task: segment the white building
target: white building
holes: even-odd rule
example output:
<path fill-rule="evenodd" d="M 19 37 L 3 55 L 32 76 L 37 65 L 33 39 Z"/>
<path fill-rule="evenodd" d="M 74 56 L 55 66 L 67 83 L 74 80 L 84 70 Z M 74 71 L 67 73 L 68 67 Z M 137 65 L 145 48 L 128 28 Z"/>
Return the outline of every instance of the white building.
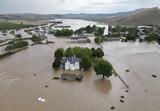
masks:
<path fill-rule="evenodd" d="M 64 58 L 62 61 L 63 67 L 65 70 L 71 70 L 71 71 L 75 70 L 79 70 L 80 68 L 80 63 L 81 59 L 76 57 L 66 57 L 68 58 Z"/>

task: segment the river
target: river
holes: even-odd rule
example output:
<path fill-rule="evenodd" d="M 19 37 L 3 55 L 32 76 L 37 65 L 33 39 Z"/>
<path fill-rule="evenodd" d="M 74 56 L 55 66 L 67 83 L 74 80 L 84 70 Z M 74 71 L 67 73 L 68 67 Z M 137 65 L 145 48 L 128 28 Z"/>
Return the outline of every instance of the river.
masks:
<path fill-rule="evenodd" d="M 107 42 L 103 44 L 105 54 L 105 58 L 106 58 L 110 61 L 117 72 L 124 80 L 129 86 L 129 89 L 127 89 L 118 77 L 113 76 L 105 80 L 101 80 L 101 77 L 96 76 L 95 72 L 93 71 L 84 72 L 84 78 L 82 82 L 65 82 L 58 80 L 51 80 L 56 74 L 52 67 L 52 63 L 54 59 L 53 55 L 55 50 L 60 47 L 66 48 L 68 47 L 77 46 L 77 44 L 75 44 L 67 43 L 67 39 L 60 38 L 56 38 L 50 35 L 49 37 L 55 41 L 55 44 L 45 45 L 40 45 L 32 46 L 27 49 L 2 59 L 0 59 L 0 111 L 109 111 L 111 106 L 115 106 L 115 111 L 159 111 L 160 107 L 160 87 L 160 68 L 159 70 L 160 62 L 160 50 L 156 44 L 139 43 L 135 42 L 136 43 Z M 93 43 L 89 44 L 79 44 L 78 46 L 89 47 L 98 47 Z M 121 96 L 124 96 L 124 103 L 120 103 Z M 44 98 L 45 102 L 39 101 L 38 98 Z M 81 20 L 77 20 L 76 24 L 81 24 Z M 153 78 L 152 75 L 153 74 L 157 75 L 157 78 Z M 127 68 L 130 72 L 125 71 Z M 46 88 L 46 84 L 48 87 Z"/>

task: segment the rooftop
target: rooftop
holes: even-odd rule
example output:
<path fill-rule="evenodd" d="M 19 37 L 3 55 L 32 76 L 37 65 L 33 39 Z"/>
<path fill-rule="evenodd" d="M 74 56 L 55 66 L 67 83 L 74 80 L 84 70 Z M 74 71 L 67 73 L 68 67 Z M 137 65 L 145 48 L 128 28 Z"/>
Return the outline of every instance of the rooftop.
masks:
<path fill-rule="evenodd" d="M 63 57 L 62 63 L 66 63 L 67 61 L 71 63 L 72 64 L 74 64 L 76 62 L 80 62 L 82 60 L 80 58 L 76 57 L 65 57 L 64 59 Z"/>

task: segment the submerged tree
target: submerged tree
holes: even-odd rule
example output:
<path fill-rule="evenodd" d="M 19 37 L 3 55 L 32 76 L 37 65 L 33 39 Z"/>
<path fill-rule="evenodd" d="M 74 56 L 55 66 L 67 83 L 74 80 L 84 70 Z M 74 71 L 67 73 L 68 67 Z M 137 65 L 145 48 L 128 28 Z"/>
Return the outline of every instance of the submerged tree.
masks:
<path fill-rule="evenodd" d="M 82 69 L 86 70 L 90 69 L 92 65 L 92 61 L 91 60 L 88 56 L 84 54 L 81 59 L 81 64 L 80 62 L 81 68 L 84 68 Z"/>
<path fill-rule="evenodd" d="M 58 69 L 60 67 L 61 63 L 61 59 L 59 58 L 55 58 L 55 59 L 52 65 L 53 68 Z"/>
<path fill-rule="evenodd" d="M 97 37 L 94 39 L 95 43 L 96 43 L 100 45 L 103 41 L 103 38 L 101 37 Z"/>
<path fill-rule="evenodd" d="M 74 52 L 73 48 L 69 47 L 70 48 L 67 48 L 64 54 L 65 57 L 70 57 L 74 56 Z"/>
<path fill-rule="evenodd" d="M 100 48 L 96 49 L 94 48 L 90 49 L 92 50 L 92 57 L 102 58 L 104 55 L 104 53 L 102 49 Z"/>
<path fill-rule="evenodd" d="M 58 48 L 55 52 L 54 57 L 57 58 L 62 58 L 64 54 L 64 49 L 62 48 Z"/>
<path fill-rule="evenodd" d="M 111 64 L 106 60 L 100 59 L 98 59 L 95 64 L 94 69 L 97 75 L 102 75 L 104 79 L 105 75 L 107 78 L 111 76 L 112 76 L 112 72 L 113 68 Z"/>

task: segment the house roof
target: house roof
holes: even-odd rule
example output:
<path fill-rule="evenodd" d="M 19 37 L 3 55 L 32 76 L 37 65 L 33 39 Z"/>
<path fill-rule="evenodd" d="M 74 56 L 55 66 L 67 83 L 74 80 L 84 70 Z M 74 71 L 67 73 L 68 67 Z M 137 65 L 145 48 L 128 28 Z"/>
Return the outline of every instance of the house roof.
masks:
<path fill-rule="evenodd" d="M 63 58 L 62 63 L 66 63 L 67 61 L 71 63 L 72 64 L 74 64 L 76 62 L 80 62 L 82 60 L 80 58 L 76 57 L 65 57 L 67 58 Z"/>

